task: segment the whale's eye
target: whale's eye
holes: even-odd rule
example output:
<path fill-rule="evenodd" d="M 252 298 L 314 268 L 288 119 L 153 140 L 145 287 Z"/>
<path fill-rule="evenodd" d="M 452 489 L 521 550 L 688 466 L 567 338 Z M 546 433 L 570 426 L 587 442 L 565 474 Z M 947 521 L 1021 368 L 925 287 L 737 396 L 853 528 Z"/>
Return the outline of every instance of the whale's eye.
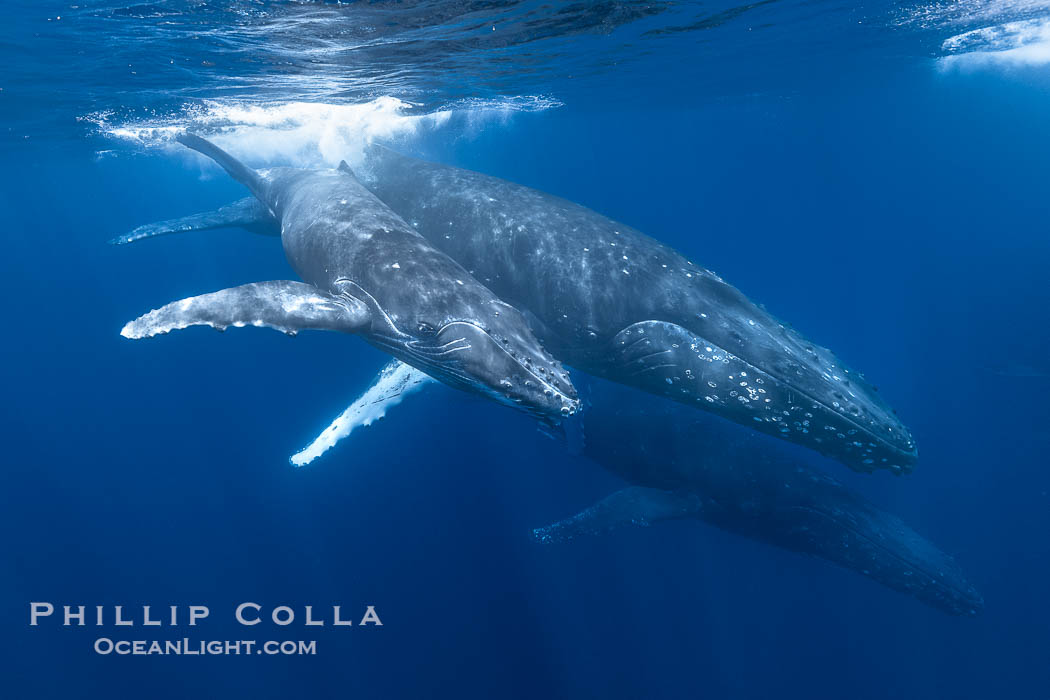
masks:
<path fill-rule="evenodd" d="M 436 331 L 435 327 L 431 324 L 424 321 L 420 321 L 418 325 L 417 330 L 420 335 L 427 336 L 433 335 Z"/>

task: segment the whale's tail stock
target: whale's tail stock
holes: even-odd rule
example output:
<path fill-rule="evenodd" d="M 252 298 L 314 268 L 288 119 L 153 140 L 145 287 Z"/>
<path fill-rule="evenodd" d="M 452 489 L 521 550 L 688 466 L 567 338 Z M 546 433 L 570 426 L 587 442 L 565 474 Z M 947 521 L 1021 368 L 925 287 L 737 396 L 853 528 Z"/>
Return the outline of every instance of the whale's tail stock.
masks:
<path fill-rule="evenodd" d="M 232 178 L 248 187 L 253 196 L 210 211 L 144 225 L 108 241 L 115 246 L 171 234 L 230 228 L 239 228 L 265 235 L 280 236 L 280 225 L 272 210 L 269 200 L 267 181 L 256 172 L 214 144 L 194 134 L 187 133 L 176 136 L 178 142 L 217 162 Z"/>
<path fill-rule="evenodd" d="M 253 195 L 214 210 L 142 225 L 109 241 L 111 245 L 124 245 L 152 238 L 180 233 L 196 232 L 230 228 L 239 228 L 262 235 L 280 236 L 280 224 L 269 206 L 267 180 L 213 143 L 189 133 L 177 135 L 176 140 L 188 147 L 212 159 L 220 165 L 236 180 L 249 188 Z M 354 175 L 344 160 L 338 170 Z"/>
<path fill-rule="evenodd" d="M 255 171 L 245 165 L 231 155 L 214 144 L 194 134 L 188 133 L 176 135 L 176 140 L 183 145 L 204 155 L 218 163 L 233 179 L 247 187 L 255 197 L 269 206 L 268 188 L 264 179 Z"/>

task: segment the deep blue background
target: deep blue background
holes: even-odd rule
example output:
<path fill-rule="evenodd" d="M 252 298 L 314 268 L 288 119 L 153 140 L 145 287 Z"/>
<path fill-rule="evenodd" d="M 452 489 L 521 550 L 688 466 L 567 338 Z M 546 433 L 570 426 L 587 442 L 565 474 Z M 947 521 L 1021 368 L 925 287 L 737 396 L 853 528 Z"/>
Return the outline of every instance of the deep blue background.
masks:
<path fill-rule="evenodd" d="M 691 523 L 674 523 L 546 548 L 529 542 L 529 530 L 576 512 L 619 486 L 613 478 L 545 439 L 523 418 L 445 391 L 418 398 L 307 469 L 295 471 L 285 461 L 364 387 L 386 358 L 357 339 L 337 335 L 191 330 L 134 344 L 117 336 L 124 321 L 172 299 L 252 281 L 292 276 L 276 241 L 233 231 L 165 239 L 117 249 L 104 241 L 137 225 L 226 203 L 243 192 L 222 177 L 202 182 L 192 168 L 155 154 L 96 159 L 97 137 L 7 141 L 0 181 L 5 246 L 0 262 L 4 457 L 0 480 L 4 686 L 8 697 L 676 697 L 921 698 L 1046 697 L 1050 688 L 1050 507 L 1050 358 L 1050 236 L 1050 93 L 1043 78 L 938 74 L 927 62 L 897 63 L 783 96 L 667 99 L 672 77 L 634 83 L 636 109 L 592 91 L 565 95 L 566 106 L 470 133 L 437 132 L 419 147 L 435 158 L 489 172 L 579 201 L 675 245 L 865 372 L 913 429 L 923 454 L 917 471 L 906 478 L 851 475 L 840 465 L 812 459 L 954 555 L 988 603 L 977 619 L 953 619 L 849 572 Z M 96 630 L 27 625 L 29 600 L 71 604 L 208 604 L 213 612 L 198 638 L 318 639 L 318 657 L 131 658 L 92 654 Z M 232 623 L 232 607 L 245 599 L 272 605 L 377 607 L 385 625 L 378 629 L 242 628 Z M 1043 376 L 1008 376 L 1024 364 Z"/>

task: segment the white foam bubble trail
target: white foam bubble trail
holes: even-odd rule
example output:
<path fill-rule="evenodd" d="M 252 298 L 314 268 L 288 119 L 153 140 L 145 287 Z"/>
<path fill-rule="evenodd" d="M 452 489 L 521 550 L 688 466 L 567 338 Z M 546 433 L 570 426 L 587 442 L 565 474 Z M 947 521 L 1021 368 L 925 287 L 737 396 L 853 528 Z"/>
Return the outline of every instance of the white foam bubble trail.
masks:
<path fill-rule="evenodd" d="M 376 140 L 389 143 L 405 141 L 453 124 L 472 129 L 490 121 L 503 122 L 515 113 L 540 111 L 561 106 L 554 98 L 534 96 L 464 101 L 429 110 L 393 97 L 387 96 L 356 104 L 308 102 L 254 103 L 242 101 L 207 101 L 185 108 L 176 114 L 116 123 L 112 113 L 90 114 L 85 120 L 95 123 L 102 134 L 148 148 L 173 148 L 173 137 L 182 131 L 192 131 L 208 138 L 238 158 L 254 166 L 336 167 L 340 161 L 358 162 L 364 145 Z"/>
<path fill-rule="evenodd" d="M 936 59 L 938 68 L 944 72 L 1032 67 L 1050 65 L 1050 0 L 937 0 L 902 10 L 895 24 L 900 27 L 917 27 L 925 31 L 951 35 L 940 44 L 941 56 Z"/>
<path fill-rule="evenodd" d="M 1009 22 L 973 30 L 954 36 L 944 41 L 941 48 L 946 55 L 939 59 L 940 66 L 946 70 L 969 70 L 1005 67 L 1030 67 L 1050 64 L 1050 17 Z"/>
<path fill-rule="evenodd" d="M 289 461 L 296 467 L 302 467 L 312 462 L 359 427 L 366 427 L 385 416 L 387 410 L 397 405 L 407 396 L 418 391 L 435 380 L 412 367 L 397 360 L 393 361 L 383 368 L 374 383 L 339 416 L 312 442 L 305 448 L 291 457 Z"/>

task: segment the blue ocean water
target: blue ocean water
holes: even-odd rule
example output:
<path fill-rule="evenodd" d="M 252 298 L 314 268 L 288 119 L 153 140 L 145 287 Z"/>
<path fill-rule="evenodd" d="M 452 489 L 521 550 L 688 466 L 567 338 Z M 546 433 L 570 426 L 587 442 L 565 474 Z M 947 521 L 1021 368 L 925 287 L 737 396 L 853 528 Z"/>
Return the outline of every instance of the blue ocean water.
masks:
<path fill-rule="evenodd" d="M 2 359 L 4 443 L 0 515 L 3 531 L 4 697 L 230 697 L 977 698 L 1050 696 L 1050 477 L 1046 470 L 1050 433 L 1050 284 L 1050 4 L 999 0 L 921 3 L 421 2 L 381 3 L 162 2 L 134 5 L 107 1 L 68 3 L 8 2 L 0 35 L 5 250 L 0 275 L 6 317 Z M 211 135 L 252 165 L 330 166 L 357 157 L 366 139 L 552 192 L 629 224 L 681 250 L 865 372 L 917 436 L 921 460 L 911 475 L 859 474 L 814 454 L 800 456 L 903 520 L 954 557 L 986 602 L 978 617 L 952 617 L 845 569 L 693 522 L 671 522 L 543 547 L 530 539 L 531 529 L 573 515 L 623 484 L 540 432 L 527 418 L 447 389 L 419 396 L 302 470 L 287 461 L 368 385 L 387 357 L 355 338 L 335 334 L 193 329 L 138 343 L 118 336 L 125 321 L 171 300 L 252 281 L 294 278 L 277 240 L 236 231 L 189 234 L 117 248 L 105 242 L 141 224 L 213 208 L 245 195 L 243 188 L 170 141 L 180 127 Z M 87 606 L 208 605 L 212 616 L 199 628 L 28 626 L 31 601 Z M 94 653 L 95 638 L 174 639 L 185 633 L 207 639 L 316 639 L 316 656 L 119 656 Z M 325 610 L 340 604 L 356 618 L 374 604 L 383 627 L 240 626 L 230 612 L 243 601 Z"/>

